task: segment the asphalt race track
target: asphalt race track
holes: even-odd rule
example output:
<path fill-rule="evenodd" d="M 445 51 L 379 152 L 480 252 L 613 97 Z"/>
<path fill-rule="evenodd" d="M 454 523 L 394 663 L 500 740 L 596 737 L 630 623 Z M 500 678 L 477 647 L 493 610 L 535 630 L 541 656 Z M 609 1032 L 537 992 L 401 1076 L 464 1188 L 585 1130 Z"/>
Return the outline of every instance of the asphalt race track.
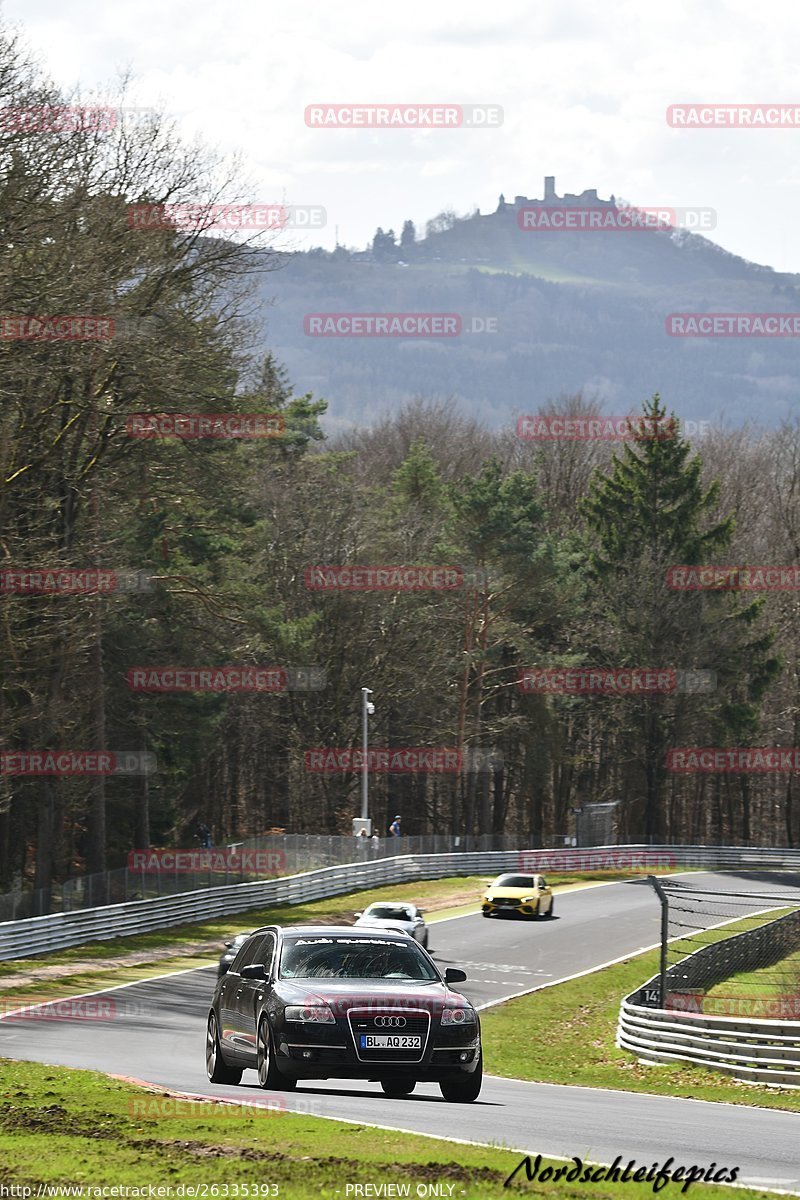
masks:
<path fill-rule="evenodd" d="M 378 1084 L 333 1080 L 299 1084 L 295 1093 L 267 1094 L 257 1086 L 255 1072 L 246 1071 L 241 1087 L 209 1085 L 204 1070 L 205 1023 L 216 971 L 205 968 L 127 986 L 104 994 L 112 1004 L 107 1019 L 63 1022 L 8 1017 L 0 1021 L 0 1056 L 98 1070 L 148 1081 L 182 1093 L 297 1110 L 322 1116 L 503 1146 L 517 1150 L 610 1163 L 618 1154 L 648 1165 L 673 1157 L 676 1163 L 740 1167 L 740 1183 L 800 1192 L 800 1114 L 653 1096 L 485 1077 L 480 1100 L 470 1105 L 447 1104 L 435 1085 L 419 1085 L 411 1098 L 385 1098 Z M 430 948 L 440 966 L 461 965 L 470 977 L 463 990 L 477 1006 L 589 970 L 658 942 L 660 909 L 652 891 L 643 880 L 557 894 L 555 919 L 536 922 L 467 916 L 437 922 L 430 928 Z M 796 876 L 750 874 L 693 875 L 697 886 L 759 890 L 800 883 Z"/>

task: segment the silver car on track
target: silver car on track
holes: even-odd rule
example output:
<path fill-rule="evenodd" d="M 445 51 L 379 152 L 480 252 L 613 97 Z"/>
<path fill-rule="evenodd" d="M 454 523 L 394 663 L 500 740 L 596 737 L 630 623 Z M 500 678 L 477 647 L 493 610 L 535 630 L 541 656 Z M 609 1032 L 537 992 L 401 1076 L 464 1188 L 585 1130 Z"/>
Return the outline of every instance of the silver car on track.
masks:
<path fill-rule="evenodd" d="M 428 944 L 428 929 L 422 911 L 412 904 L 401 901 L 382 901 L 374 903 L 362 912 L 356 913 L 356 927 L 377 927 L 387 929 L 398 929 L 410 935 L 427 950 Z"/>

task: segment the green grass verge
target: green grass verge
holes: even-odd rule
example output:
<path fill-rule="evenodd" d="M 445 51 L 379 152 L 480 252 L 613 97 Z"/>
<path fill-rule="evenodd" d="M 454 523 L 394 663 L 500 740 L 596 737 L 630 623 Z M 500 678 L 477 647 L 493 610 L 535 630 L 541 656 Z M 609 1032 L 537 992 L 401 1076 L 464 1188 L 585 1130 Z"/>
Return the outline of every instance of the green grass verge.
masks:
<path fill-rule="evenodd" d="M 704 995 L 703 1012 L 714 1012 L 717 1007 L 723 1014 L 728 1006 L 724 1004 L 715 1005 L 715 1001 L 789 999 L 795 1001 L 794 1013 L 795 1019 L 800 1018 L 800 950 L 769 966 L 748 972 L 738 973 L 712 988 Z"/>
<path fill-rule="evenodd" d="M 550 1083 L 615 1089 L 754 1106 L 800 1111 L 800 1091 L 747 1083 L 714 1071 L 679 1063 L 650 1066 L 640 1063 L 630 1052 L 617 1049 L 615 1040 L 620 1001 L 659 971 L 659 951 L 652 951 L 571 981 L 552 986 L 483 1011 L 481 1016 L 486 1070 L 498 1075 Z M 734 932 L 737 926 L 708 932 L 708 940 L 718 940 Z"/>
<path fill-rule="evenodd" d="M 510 1194 L 547 1195 L 580 1200 L 596 1200 L 650 1194 L 650 1187 L 629 1183 L 527 1182 L 524 1169 L 507 1189 L 502 1185 L 519 1163 L 521 1154 L 501 1149 L 449 1143 L 443 1140 L 281 1112 L 251 1116 L 223 1105 L 189 1106 L 94 1073 L 0 1060 L 0 1179 L 18 1186 L 60 1186 L 128 1187 L 205 1185 L 207 1197 L 236 1197 L 235 1185 L 250 1184 L 250 1196 L 278 1195 L 283 1200 L 348 1196 L 347 1185 L 395 1185 L 395 1195 L 425 1196 L 423 1188 L 438 1185 L 438 1195 L 461 1200 L 495 1200 Z M 698 1200 L 722 1200 L 723 1188 L 697 1184 L 687 1194 Z M 682 1184 L 669 1182 L 658 1194 L 665 1200 L 681 1195 Z M 762 1190 L 741 1189 L 739 1196 L 756 1200 L 770 1195 Z M 675 1166 L 683 1162 L 680 1147 L 674 1148 Z M 381 1121 L 380 1098 L 376 1097 L 375 1120 Z M 545 1159 L 541 1167 L 562 1167 Z"/>
<path fill-rule="evenodd" d="M 755 1018 L 782 1017 L 800 1017 L 800 951 L 774 964 L 754 971 L 737 973 L 706 991 L 702 998 L 702 1012 L 707 1015 L 751 1016 Z M 744 918 L 728 927 L 729 932 L 743 932 L 795 911 L 790 908 L 779 908 L 756 918 Z M 715 930 L 710 934 L 700 935 L 699 940 L 704 943 L 714 939 Z M 770 1011 L 769 1001 L 780 1001 L 783 1006 Z M 695 939 L 687 949 L 696 949 L 698 938 L 695 934 Z"/>

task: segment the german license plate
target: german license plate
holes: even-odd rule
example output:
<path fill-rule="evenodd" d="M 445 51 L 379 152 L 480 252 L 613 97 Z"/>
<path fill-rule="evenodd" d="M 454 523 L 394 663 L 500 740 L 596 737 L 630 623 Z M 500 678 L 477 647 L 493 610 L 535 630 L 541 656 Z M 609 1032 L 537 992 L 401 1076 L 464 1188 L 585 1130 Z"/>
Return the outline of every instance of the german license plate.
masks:
<path fill-rule="evenodd" d="M 395 1049 L 399 1050 L 408 1049 L 420 1049 L 422 1044 L 421 1036 L 409 1035 L 375 1034 L 361 1034 L 360 1039 L 361 1049 Z"/>

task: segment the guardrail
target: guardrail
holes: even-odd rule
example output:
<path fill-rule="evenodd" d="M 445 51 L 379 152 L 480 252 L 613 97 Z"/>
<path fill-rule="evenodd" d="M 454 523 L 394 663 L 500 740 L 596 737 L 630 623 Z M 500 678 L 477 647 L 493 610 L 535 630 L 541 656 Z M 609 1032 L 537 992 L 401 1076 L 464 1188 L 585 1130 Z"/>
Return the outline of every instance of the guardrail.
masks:
<path fill-rule="evenodd" d="M 400 855 L 517 850 L 520 838 L 510 835 L 429 835 L 356 839 L 352 835 L 304 834 L 261 835 L 261 836 L 204 850 L 198 846 L 172 850 L 176 870 L 151 869 L 146 865 L 151 853 L 154 861 L 171 849 L 133 852 L 130 865 L 95 874 L 78 875 L 43 889 L 20 889 L 0 894 L 0 922 L 111 905 L 251 881 L 268 874 L 255 868 L 257 862 L 271 862 L 269 874 L 275 878 L 352 862 Z M 207 865 L 189 868 L 191 860 L 198 865 L 204 859 Z M 180 870 L 176 867 L 179 854 L 184 859 Z"/>
<path fill-rule="evenodd" d="M 625 998 L 621 1005 L 616 1045 L 635 1054 L 642 1062 L 652 1065 L 660 1063 L 683 1062 L 728 1073 L 746 1081 L 800 1087 L 800 1021 L 724 1017 L 656 1009 L 634 1004 Z"/>
<path fill-rule="evenodd" d="M 701 868 L 716 870 L 767 871 L 784 870 L 800 873 L 800 850 L 784 848 L 759 848 L 726 846 L 642 845 L 612 846 L 526 851 L 520 853 L 525 856 L 531 856 L 531 863 L 540 862 L 542 871 L 577 871 L 597 869 L 640 869 L 650 865 L 654 874 L 675 870 Z"/>
<path fill-rule="evenodd" d="M 471 874 L 495 874 L 505 870 L 554 872 L 622 870 L 636 872 L 695 868 L 800 871 L 800 852 L 788 850 L 755 850 L 726 847 L 636 846 L 610 846 L 571 850 L 531 850 L 464 852 L 429 855 L 407 855 L 345 864 L 289 876 L 211 888 L 181 894 L 0 923 L 0 961 L 39 954 L 95 941 L 103 941 L 276 905 L 295 905 L 378 885 Z"/>
<path fill-rule="evenodd" d="M 0 961 L 62 949 L 92 941 L 101 941 L 276 905 L 295 905 L 378 885 L 477 873 L 496 873 L 519 866 L 519 850 L 394 857 L 329 867 L 297 875 L 196 891 L 177 895 L 0 923 Z"/>
<path fill-rule="evenodd" d="M 248 855 L 268 854 L 276 865 L 270 874 L 284 876 L 359 861 L 398 856 L 517 850 L 519 839 L 511 835 L 428 835 L 372 840 L 338 835 L 284 834 L 260 836 L 207 851 L 196 848 L 188 853 L 206 854 L 217 863 L 231 853 L 234 859 L 222 869 L 210 866 L 201 870 L 149 870 L 145 866 L 117 868 L 100 874 L 77 876 L 37 891 L 25 889 L 0 894 L 0 922 L 15 921 L 38 915 L 100 907 L 240 883 L 258 877 L 245 860 Z M 726 847 L 652 847 L 637 843 L 624 847 L 551 848 L 558 862 L 577 864 L 570 869 L 579 870 L 586 854 L 593 855 L 599 848 L 622 853 L 628 849 L 662 851 L 667 855 L 662 868 L 669 869 L 669 855 L 678 854 L 686 865 L 743 865 L 742 854 L 766 855 L 769 851 Z M 793 855 L 792 864 L 800 870 L 800 852 L 780 851 L 776 854 Z M 234 851 L 239 853 L 240 865 L 236 867 Z"/>

